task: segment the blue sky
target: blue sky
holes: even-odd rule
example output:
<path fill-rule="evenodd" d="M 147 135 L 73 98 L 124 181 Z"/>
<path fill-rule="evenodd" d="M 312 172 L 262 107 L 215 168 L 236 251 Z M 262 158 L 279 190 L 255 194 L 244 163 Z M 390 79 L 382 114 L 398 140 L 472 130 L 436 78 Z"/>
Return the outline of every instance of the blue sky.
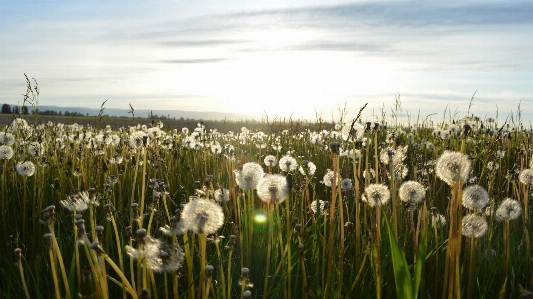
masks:
<path fill-rule="evenodd" d="M 107 107 L 128 109 L 130 103 L 137 109 L 167 109 L 232 112 L 314 118 L 317 112 L 329 120 L 346 103 L 350 115 L 355 115 L 361 106 L 368 102 L 365 119 L 380 114 L 383 106 L 388 115 L 396 97 L 400 93 L 403 114 L 438 114 L 432 119 L 441 120 L 446 107 L 461 116 L 466 114 L 471 96 L 477 91 L 471 111 L 482 117 L 499 115 L 500 121 L 521 106 L 524 118 L 533 119 L 533 39 L 529 33 L 533 30 L 533 2 L 505 1 L 411 1 L 407 2 L 391 1 L 162 1 L 0 1 L 0 103 L 20 103 L 25 88 L 24 73 L 36 78 L 41 88 L 40 105 L 99 107 L 107 99 Z"/>

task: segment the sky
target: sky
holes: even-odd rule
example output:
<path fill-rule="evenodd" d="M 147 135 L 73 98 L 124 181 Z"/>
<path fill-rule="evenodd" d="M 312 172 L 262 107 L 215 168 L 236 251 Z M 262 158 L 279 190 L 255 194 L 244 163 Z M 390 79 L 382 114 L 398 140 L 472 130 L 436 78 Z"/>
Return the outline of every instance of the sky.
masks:
<path fill-rule="evenodd" d="M 498 117 L 501 122 L 512 113 L 515 118 L 519 109 L 525 121 L 533 120 L 533 1 L 525 1 L 267 1 L 23 1 L 0 0 L 0 103 L 21 104 L 26 83 L 24 73 L 36 79 L 40 88 L 39 105 L 74 106 L 97 108 L 106 100 L 106 107 L 128 109 L 130 104 L 136 109 L 234 112 L 261 115 L 314 119 L 319 115 L 328 120 L 338 117 L 343 106 L 349 117 L 354 117 L 365 103 L 364 117 L 368 120 L 381 117 L 383 110 L 389 118 L 399 96 L 401 105 L 398 115 L 424 118 L 428 115 L 437 122 L 451 115 L 463 116 L 470 112 L 482 117 Z"/>

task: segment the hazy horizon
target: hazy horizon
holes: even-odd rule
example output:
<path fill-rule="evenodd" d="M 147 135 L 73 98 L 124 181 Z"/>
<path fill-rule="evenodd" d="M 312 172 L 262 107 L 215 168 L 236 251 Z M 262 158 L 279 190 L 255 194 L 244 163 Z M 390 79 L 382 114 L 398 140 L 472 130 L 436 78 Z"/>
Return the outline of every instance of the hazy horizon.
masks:
<path fill-rule="evenodd" d="M 533 43 L 529 33 L 533 26 L 533 3 L 500 1 L 443 3 L 420 1 L 399 2 L 385 1 L 261 1 L 198 1 L 190 2 L 154 1 L 149 2 L 101 1 L 70 2 L 48 1 L 0 1 L 0 103 L 21 103 L 25 87 L 24 73 L 38 81 L 41 92 L 39 105 L 51 106 L 99 108 L 105 100 L 107 108 L 128 109 L 130 102 L 135 109 L 209 111 L 314 119 L 317 112 L 329 120 L 345 104 L 350 117 L 354 117 L 365 103 L 369 103 L 364 113 L 365 118 L 380 117 L 383 108 L 389 118 L 396 96 L 401 96 L 402 114 L 424 117 L 435 113 L 434 120 L 442 120 L 445 108 L 461 117 L 467 113 L 472 95 L 477 91 L 470 112 L 482 117 L 498 115 L 501 122 L 520 106 L 524 120 L 533 120 L 533 57 L 530 53 Z"/>

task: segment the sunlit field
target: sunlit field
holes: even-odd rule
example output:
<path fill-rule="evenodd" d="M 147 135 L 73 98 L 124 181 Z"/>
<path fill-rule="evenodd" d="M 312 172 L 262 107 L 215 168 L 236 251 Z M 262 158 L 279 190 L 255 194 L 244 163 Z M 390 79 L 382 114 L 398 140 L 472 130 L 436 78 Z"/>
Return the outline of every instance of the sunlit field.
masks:
<path fill-rule="evenodd" d="M 11 123 L 0 130 L 1 237 L 4 245 L 1 253 L 0 293 L 2 298 L 422 298 L 530 298 L 533 272 L 531 241 L 531 187 L 533 183 L 531 131 L 522 126 L 520 118 L 509 118 L 502 124 L 491 118 L 453 116 L 439 121 L 428 118 L 398 122 L 394 114 L 377 119 L 346 119 L 342 112 L 333 124 L 319 120 L 303 129 L 296 120 L 264 122 L 264 127 L 280 129 L 264 131 L 244 127 L 224 133 L 200 123 L 190 128 L 168 129 L 163 122 L 142 120 L 135 126 L 83 125 L 71 122 L 38 122 L 30 116 L 14 115 Z"/>

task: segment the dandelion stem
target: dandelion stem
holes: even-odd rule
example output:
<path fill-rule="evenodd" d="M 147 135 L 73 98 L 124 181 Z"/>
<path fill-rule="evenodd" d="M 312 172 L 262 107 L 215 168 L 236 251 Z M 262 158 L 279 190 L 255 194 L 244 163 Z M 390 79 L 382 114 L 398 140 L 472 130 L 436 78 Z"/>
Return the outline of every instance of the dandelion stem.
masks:
<path fill-rule="evenodd" d="M 19 272 L 23 286 L 24 291 L 26 298 L 26 299 L 30 299 L 32 297 L 30 297 L 28 289 L 25 278 L 24 277 L 24 272 L 21 259 L 19 259 L 17 263 L 18 264 Z"/>

